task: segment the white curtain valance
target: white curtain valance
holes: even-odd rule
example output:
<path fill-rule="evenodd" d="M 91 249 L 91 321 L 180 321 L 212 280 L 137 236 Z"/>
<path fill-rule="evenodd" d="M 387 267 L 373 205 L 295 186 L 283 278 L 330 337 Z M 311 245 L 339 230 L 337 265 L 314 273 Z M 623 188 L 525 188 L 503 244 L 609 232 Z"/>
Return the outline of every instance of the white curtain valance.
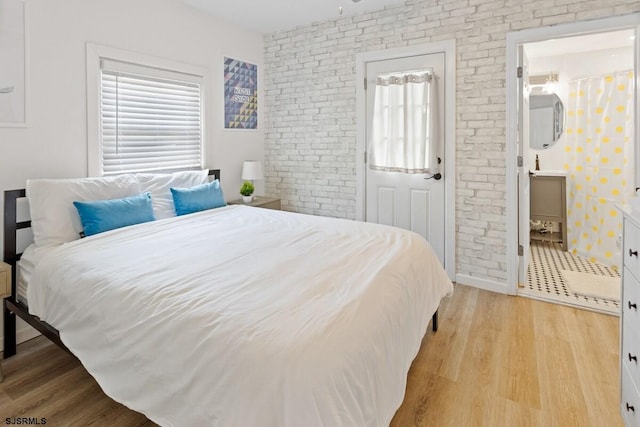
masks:
<path fill-rule="evenodd" d="M 438 174 L 438 157 L 436 83 L 436 76 L 431 73 L 412 73 L 398 76 L 381 76 L 377 78 L 374 101 L 374 107 L 370 143 L 369 167 L 374 170 L 415 174 Z"/>
<path fill-rule="evenodd" d="M 433 76 L 429 72 L 424 74 L 411 74 L 400 76 L 394 76 L 378 77 L 376 84 L 382 86 L 387 86 L 392 84 L 401 85 L 408 83 L 427 83 L 431 81 Z"/>

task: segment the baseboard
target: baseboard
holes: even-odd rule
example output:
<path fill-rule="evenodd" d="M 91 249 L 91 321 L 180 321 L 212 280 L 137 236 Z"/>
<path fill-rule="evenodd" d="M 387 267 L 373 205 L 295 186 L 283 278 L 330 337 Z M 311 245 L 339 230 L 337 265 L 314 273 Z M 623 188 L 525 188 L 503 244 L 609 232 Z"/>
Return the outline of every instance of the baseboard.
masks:
<path fill-rule="evenodd" d="M 464 274 L 456 274 L 455 282 L 460 284 L 494 292 L 503 294 L 507 294 L 508 292 L 507 284 L 491 280 L 476 277 Z"/>

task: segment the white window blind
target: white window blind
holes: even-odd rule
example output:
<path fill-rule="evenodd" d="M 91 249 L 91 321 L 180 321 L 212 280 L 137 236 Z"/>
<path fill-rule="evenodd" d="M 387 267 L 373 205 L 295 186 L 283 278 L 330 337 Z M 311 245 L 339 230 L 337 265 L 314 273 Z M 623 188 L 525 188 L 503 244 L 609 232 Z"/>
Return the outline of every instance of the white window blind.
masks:
<path fill-rule="evenodd" d="M 202 77 L 194 75 L 111 60 L 103 59 L 100 63 L 100 90 L 101 150 L 102 174 L 106 175 L 130 172 L 153 171 L 200 168 L 203 164 L 202 135 Z"/>

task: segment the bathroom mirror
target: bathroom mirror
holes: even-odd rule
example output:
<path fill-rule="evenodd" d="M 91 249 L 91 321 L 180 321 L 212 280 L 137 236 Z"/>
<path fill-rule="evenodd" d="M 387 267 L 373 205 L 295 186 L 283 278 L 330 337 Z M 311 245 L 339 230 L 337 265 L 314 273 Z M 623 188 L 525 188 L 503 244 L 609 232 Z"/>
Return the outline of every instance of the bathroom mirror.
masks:
<path fill-rule="evenodd" d="M 555 94 L 530 94 L 530 149 L 541 150 L 547 149 L 554 145 L 559 139 L 563 132 L 564 120 L 564 106 L 560 98 Z"/>

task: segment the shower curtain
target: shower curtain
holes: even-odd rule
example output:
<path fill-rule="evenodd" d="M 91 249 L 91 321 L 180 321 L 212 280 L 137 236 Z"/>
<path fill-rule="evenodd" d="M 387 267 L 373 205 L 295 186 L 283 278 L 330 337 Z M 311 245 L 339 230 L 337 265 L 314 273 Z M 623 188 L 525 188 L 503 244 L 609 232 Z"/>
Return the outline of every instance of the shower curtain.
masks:
<path fill-rule="evenodd" d="M 621 264 L 621 251 L 615 242 L 622 231 L 622 218 L 615 205 L 627 202 L 633 195 L 633 99 L 632 93 L 633 72 L 626 71 L 608 74 L 601 76 L 576 80 L 569 82 L 569 96 L 567 112 L 566 141 L 567 163 L 564 168 L 568 173 L 567 183 L 569 195 L 568 206 L 568 248 L 573 253 L 617 270 Z"/>

